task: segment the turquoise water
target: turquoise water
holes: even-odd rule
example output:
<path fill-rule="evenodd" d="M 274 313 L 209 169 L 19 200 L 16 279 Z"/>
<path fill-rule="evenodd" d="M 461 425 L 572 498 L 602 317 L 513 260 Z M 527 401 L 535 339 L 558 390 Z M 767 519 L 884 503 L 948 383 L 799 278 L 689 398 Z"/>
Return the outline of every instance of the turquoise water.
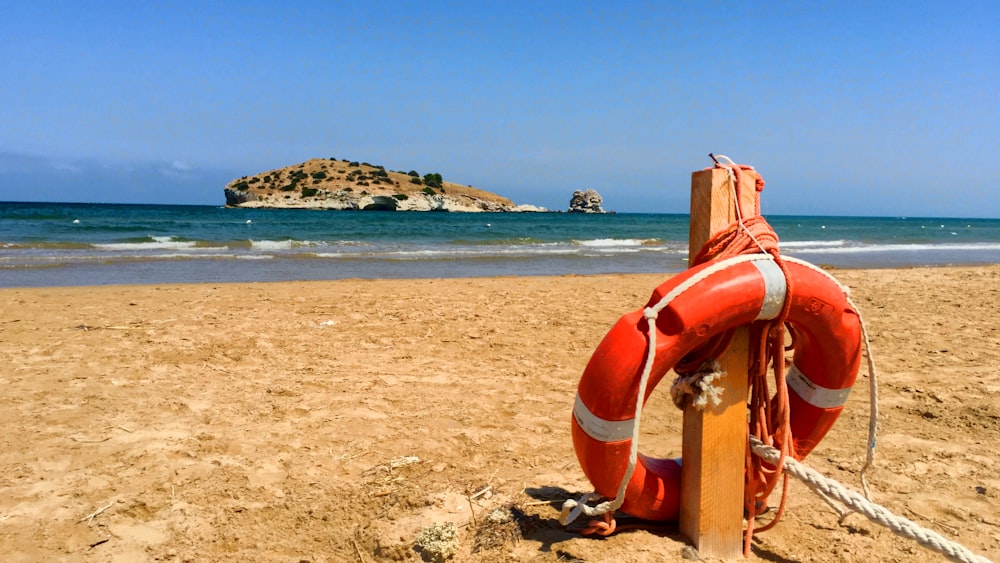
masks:
<path fill-rule="evenodd" d="M 0 287 L 20 287 L 187 282 L 233 282 L 370 278 L 453 277 L 475 276 L 677 272 L 687 267 L 688 215 L 652 214 L 587 215 L 558 213 L 406 213 L 224 208 L 208 206 L 0 203 Z M 817 263 L 841 267 L 898 267 L 931 265 L 1000 263 L 1000 219 L 879 218 L 767 216 L 781 239 L 781 252 Z"/>

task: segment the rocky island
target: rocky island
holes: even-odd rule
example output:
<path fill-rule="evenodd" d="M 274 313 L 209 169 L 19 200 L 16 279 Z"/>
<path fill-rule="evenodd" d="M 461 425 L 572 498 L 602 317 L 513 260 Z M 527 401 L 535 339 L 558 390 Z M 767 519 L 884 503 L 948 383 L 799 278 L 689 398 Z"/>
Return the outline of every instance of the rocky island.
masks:
<path fill-rule="evenodd" d="M 603 200 L 597 191 L 592 189 L 588 189 L 584 191 L 580 190 L 575 191 L 571 199 L 568 211 L 571 213 L 594 213 L 601 214 L 608 213 L 602 208 Z"/>
<path fill-rule="evenodd" d="M 413 170 L 407 172 L 386 170 L 383 166 L 354 161 L 316 158 L 302 163 L 232 180 L 224 189 L 227 207 L 287 208 L 343 210 L 438 211 L 465 212 L 538 212 L 546 209 L 530 205 L 516 205 L 510 199 L 484 190 L 444 181 L 439 173 L 421 174 Z"/>

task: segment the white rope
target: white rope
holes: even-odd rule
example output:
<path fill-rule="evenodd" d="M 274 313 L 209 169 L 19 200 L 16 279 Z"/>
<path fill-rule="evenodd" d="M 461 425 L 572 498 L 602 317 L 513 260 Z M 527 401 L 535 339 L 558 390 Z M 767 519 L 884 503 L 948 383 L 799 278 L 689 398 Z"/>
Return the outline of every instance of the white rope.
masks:
<path fill-rule="evenodd" d="M 724 389 L 714 386 L 713 382 L 725 377 L 726 373 L 718 362 L 714 360 L 709 360 L 697 371 L 688 375 L 680 375 L 673 381 L 670 391 L 673 402 L 679 409 L 684 410 L 689 406 L 701 411 L 710 405 L 715 407 L 721 404 Z"/>
<path fill-rule="evenodd" d="M 790 457 L 785 457 L 785 470 L 793 476 L 803 481 L 809 488 L 823 497 L 836 500 L 850 509 L 863 515 L 873 522 L 888 528 L 898 535 L 915 540 L 923 546 L 942 554 L 954 561 L 973 563 L 992 563 L 989 559 L 975 554 L 963 546 L 947 539 L 933 531 L 923 528 L 906 518 L 894 515 L 884 507 L 869 501 L 860 494 L 845 488 L 839 483 L 827 478 Z M 772 447 L 765 445 L 755 438 L 751 436 L 750 445 L 752 452 L 770 463 L 776 463 L 780 456 L 780 451 Z"/>
<path fill-rule="evenodd" d="M 870 405 L 868 443 L 866 450 L 866 461 L 860 472 L 860 478 L 866 499 L 871 499 L 871 494 L 867 480 L 867 472 L 874 469 L 878 424 L 878 393 L 877 374 L 867 329 L 860 311 L 848 294 L 846 299 L 850 305 L 858 314 L 865 351 L 869 374 L 869 401 Z"/>
<path fill-rule="evenodd" d="M 586 504 L 600 496 L 595 493 L 587 493 L 577 500 L 569 499 L 564 502 L 559 520 L 562 525 L 566 526 L 582 514 L 593 517 L 617 510 L 624 503 L 626 488 L 634 473 L 637 462 L 642 409 L 649 379 L 656 356 L 656 321 L 658 314 L 675 299 L 705 279 L 726 269 L 742 263 L 760 260 L 774 260 L 769 254 L 742 255 L 713 263 L 686 280 L 666 294 L 657 304 L 644 310 L 644 316 L 647 321 L 648 332 L 647 351 L 636 400 L 633 428 L 627 469 L 620 482 L 615 498 L 592 507 Z"/>
<path fill-rule="evenodd" d="M 586 503 L 596 497 L 596 493 L 587 493 L 577 501 L 571 499 L 565 500 L 560 516 L 560 522 L 564 527 L 570 523 L 582 513 L 592 517 L 615 511 L 624 503 L 626 490 L 637 464 L 638 448 L 638 441 L 643 401 L 655 354 L 655 347 L 656 331 L 655 322 L 658 312 L 648 308 L 644 312 L 644 316 L 647 320 L 649 336 L 647 347 L 647 358 L 641 377 L 635 406 L 633 430 L 631 440 L 628 464 L 626 471 L 621 480 L 615 498 L 610 501 L 603 502 L 594 507 L 589 507 Z"/>
<path fill-rule="evenodd" d="M 878 377 L 867 328 L 860 310 L 851 297 L 850 288 L 842 284 L 834 277 L 824 270 L 808 262 L 790 257 L 782 257 L 787 262 L 792 262 L 808 268 L 823 275 L 834 282 L 843 292 L 848 303 L 858 315 L 869 376 L 869 424 L 868 439 L 866 451 L 866 461 L 860 473 L 860 478 L 865 497 L 870 500 L 871 494 L 867 479 L 867 473 L 875 468 L 875 454 L 877 438 L 879 413 L 878 404 Z M 841 514 L 841 521 L 851 513 L 847 512 Z"/>

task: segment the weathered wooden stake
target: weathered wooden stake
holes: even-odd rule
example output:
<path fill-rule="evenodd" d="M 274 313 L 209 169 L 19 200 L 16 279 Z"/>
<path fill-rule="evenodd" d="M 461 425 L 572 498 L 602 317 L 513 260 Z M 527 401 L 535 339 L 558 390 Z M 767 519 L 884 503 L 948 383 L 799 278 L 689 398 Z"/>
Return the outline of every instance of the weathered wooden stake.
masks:
<path fill-rule="evenodd" d="M 742 328 L 736 331 L 727 350 L 718 360 L 726 376 L 716 383 L 723 391 L 721 405 L 701 411 L 690 407 L 684 411 L 683 424 L 680 531 L 689 538 L 702 556 L 724 558 L 739 558 L 742 553 L 742 531 L 745 451 L 747 446 L 747 389 L 748 329 Z M 693 258 L 707 240 L 737 219 L 735 193 L 727 171 L 722 168 L 693 172 L 691 186 L 691 212 L 689 242 L 689 260 Z M 753 214 L 756 195 L 754 183 L 745 176 L 740 192 L 744 202 L 743 209 Z"/>

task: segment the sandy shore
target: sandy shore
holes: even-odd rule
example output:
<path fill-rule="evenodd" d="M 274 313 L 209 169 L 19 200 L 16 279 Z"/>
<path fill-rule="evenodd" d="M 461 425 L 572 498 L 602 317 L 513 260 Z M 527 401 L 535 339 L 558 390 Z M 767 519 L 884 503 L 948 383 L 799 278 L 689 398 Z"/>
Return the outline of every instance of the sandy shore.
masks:
<path fill-rule="evenodd" d="M 684 542 L 675 532 L 628 531 L 604 540 L 585 539 L 558 526 L 556 501 L 591 489 L 576 463 L 568 424 L 578 379 L 595 346 L 620 315 L 643 305 L 662 275 L 98 287 L 0 290 L 0 477 L 0 549 L 5 561 L 420 561 L 413 544 L 421 528 L 446 520 L 459 525 L 458 561 L 681 561 Z M 871 329 L 881 376 L 882 429 L 872 485 L 876 502 L 993 560 L 1000 554 L 1000 266 L 834 272 L 851 289 Z M 936 561 L 942 558 L 855 515 L 839 526 L 834 512 L 799 483 L 793 483 L 788 514 L 776 529 L 758 536 L 754 557 L 769 561 Z M 861 378 L 844 415 L 806 464 L 856 489 L 863 457 L 868 410 L 867 378 Z M 679 455 L 680 414 L 659 388 L 647 408 L 643 452 L 665 457 Z M 517 522 L 490 522 L 493 509 L 514 506 Z"/>

